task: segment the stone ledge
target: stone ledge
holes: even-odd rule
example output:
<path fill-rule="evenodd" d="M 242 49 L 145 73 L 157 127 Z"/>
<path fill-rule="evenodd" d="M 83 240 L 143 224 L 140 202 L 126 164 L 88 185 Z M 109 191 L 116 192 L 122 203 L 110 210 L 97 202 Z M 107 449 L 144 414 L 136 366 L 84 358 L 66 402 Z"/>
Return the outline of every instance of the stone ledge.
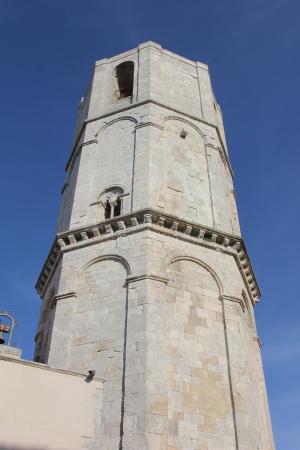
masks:
<path fill-rule="evenodd" d="M 249 294 L 253 303 L 257 302 L 260 295 L 259 289 L 256 280 L 245 246 L 241 237 L 219 231 L 209 227 L 180 219 L 174 216 L 156 211 L 152 209 L 144 209 L 95 224 L 67 231 L 57 235 L 49 254 L 38 279 L 36 286 L 38 293 L 42 296 L 63 253 L 68 251 L 102 242 L 149 229 L 153 231 L 215 250 L 233 254 L 237 262 L 240 271 L 248 289 Z"/>

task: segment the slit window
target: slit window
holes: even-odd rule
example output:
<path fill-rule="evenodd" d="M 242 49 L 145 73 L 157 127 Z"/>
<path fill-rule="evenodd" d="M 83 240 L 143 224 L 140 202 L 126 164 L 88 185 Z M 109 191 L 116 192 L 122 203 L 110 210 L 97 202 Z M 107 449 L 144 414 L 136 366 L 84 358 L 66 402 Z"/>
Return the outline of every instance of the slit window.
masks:
<path fill-rule="evenodd" d="M 105 203 L 105 219 L 109 219 L 111 216 L 111 205 L 109 201 L 109 199 L 107 199 Z"/>
<path fill-rule="evenodd" d="M 115 203 L 114 210 L 114 217 L 119 216 L 121 213 L 121 201 L 120 197 L 118 197 Z"/>
<path fill-rule="evenodd" d="M 118 99 L 121 99 L 132 96 L 133 92 L 134 67 L 134 63 L 131 61 L 127 61 L 120 64 L 115 68 L 115 74 L 117 82 L 117 88 L 116 95 Z"/>

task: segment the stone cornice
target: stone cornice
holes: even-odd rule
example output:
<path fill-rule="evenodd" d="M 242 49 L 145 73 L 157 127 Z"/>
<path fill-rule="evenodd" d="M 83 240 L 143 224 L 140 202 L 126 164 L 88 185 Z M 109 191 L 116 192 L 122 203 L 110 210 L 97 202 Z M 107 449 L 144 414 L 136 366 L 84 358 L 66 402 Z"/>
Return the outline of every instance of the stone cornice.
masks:
<path fill-rule="evenodd" d="M 206 247 L 214 250 L 233 255 L 236 261 L 252 302 L 255 304 L 260 296 L 260 292 L 256 280 L 245 246 L 241 237 L 214 229 L 206 226 L 180 219 L 175 216 L 158 212 L 152 209 L 144 209 L 128 214 L 113 218 L 96 224 L 67 231 L 57 235 L 37 282 L 36 288 L 40 295 L 43 295 L 59 261 L 63 253 L 79 248 L 84 247 L 142 231 L 146 229 L 158 233 Z"/>

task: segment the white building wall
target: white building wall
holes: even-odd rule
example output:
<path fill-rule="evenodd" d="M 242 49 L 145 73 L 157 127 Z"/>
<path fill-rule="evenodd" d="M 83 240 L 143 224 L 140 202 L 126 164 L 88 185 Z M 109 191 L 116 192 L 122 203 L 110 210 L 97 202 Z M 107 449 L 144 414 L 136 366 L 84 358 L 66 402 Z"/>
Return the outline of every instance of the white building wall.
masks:
<path fill-rule="evenodd" d="M 46 366 L 22 360 L 13 359 L 0 356 L 0 364 L 1 376 L 0 393 L 2 406 L 0 414 L 1 425 L 0 430 L 0 448 L 14 450 L 74 450 L 98 448 L 103 426 L 101 422 L 102 398 L 103 382 L 97 378 L 88 383 L 84 380 L 87 376 L 63 371 L 53 370 Z"/>

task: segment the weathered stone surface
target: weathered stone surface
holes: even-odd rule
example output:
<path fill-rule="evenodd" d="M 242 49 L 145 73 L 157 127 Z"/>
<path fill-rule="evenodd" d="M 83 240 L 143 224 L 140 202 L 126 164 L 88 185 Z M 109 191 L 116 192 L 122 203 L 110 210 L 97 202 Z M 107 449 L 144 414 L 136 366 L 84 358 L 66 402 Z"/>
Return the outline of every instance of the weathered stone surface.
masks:
<path fill-rule="evenodd" d="M 69 163 L 58 228 L 60 235 L 73 237 L 60 248 L 59 259 L 43 288 L 43 310 L 39 330 L 39 356 L 51 366 L 86 373 L 92 369 L 104 381 L 103 406 L 95 422 L 101 423 L 101 444 L 88 449 L 122 450 L 270 450 L 274 448 L 259 348 L 257 344 L 253 308 L 254 298 L 239 258 L 240 234 L 230 164 L 228 158 L 220 110 L 213 95 L 207 66 L 187 60 L 162 49 L 157 44 L 147 43 L 132 51 L 96 63 L 92 87 L 82 105 L 75 134 L 78 141 Z M 132 97 L 117 101 L 112 86 L 115 66 L 127 60 L 135 62 Z M 117 208 L 116 192 L 122 192 L 120 218 L 107 217 Z M 109 210 L 105 196 L 112 188 L 115 194 Z M 148 208 L 159 216 L 155 223 L 154 213 L 142 212 Z M 53 298 L 58 299 L 52 310 Z"/>

